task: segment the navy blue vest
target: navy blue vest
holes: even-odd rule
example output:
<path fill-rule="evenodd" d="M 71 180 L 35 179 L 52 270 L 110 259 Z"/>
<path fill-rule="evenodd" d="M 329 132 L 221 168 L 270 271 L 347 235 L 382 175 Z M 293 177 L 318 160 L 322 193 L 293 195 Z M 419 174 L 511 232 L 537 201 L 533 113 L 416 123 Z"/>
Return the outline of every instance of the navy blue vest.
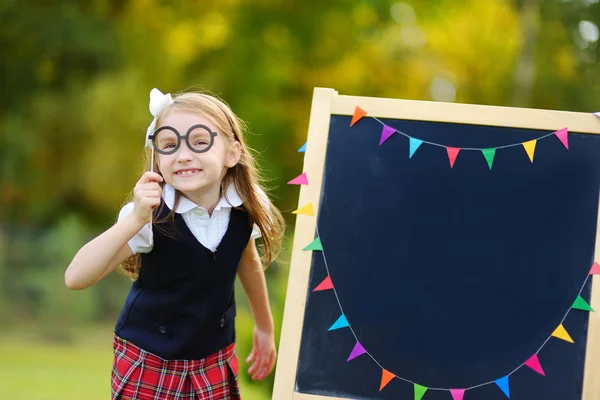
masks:
<path fill-rule="evenodd" d="M 154 246 L 150 253 L 142 254 L 142 267 L 138 278 L 132 286 L 115 328 L 116 334 L 143 349 L 165 359 L 201 359 L 235 342 L 235 331 L 234 320 L 236 312 L 234 289 L 235 278 L 242 254 L 249 241 L 252 228 L 247 212 L 232 207 L 230 220 L 226 233 L 214 253 L 198 242 L 185 223 L 180 214 L 175 213 L 175 223 L 168 222 L 153 226 Z M 168 207 L 163 207 L 157 218 L 165 217 L 169 211 Z"/>

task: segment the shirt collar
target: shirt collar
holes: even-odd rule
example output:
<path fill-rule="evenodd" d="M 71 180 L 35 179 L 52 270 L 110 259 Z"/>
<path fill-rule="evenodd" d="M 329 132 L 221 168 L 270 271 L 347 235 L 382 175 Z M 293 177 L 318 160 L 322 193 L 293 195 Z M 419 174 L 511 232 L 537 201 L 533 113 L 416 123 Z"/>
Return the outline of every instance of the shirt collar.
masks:
<path fill-rule="evenodd" d="M 243 202 L 233 184 L 230 184 L 227 188 L 225 195 L 221 197 L 214 210 L 218 210 L 224 207 L 239 207 Z M 174 211 L 179 214 L 185 213 L 197 207 L 204 209 L 185 197 L 181 196 L 177 207 Z M 163 197 L 166 205 L 172 210 L 175 200 L 175 189 L 166 183 L 163 188 Z"/>

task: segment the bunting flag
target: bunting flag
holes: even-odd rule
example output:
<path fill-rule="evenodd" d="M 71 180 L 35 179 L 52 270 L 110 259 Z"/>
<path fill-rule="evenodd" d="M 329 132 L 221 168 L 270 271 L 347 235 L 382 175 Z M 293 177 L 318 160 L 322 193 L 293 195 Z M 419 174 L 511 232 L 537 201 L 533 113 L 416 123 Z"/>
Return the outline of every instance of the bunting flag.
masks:
<path fill-rule="evenodd" d="M 594 115 L 600 118 L 600 112 L 595 112 Z"/>
<path fill-rule="evenodd" d="M 526 151 L 532 163 L 533 163 L 534 158 L 534 154 L 537 141 L 538 140 L 533 140 L 526 142 L 522 143 L 522 144 Z"/>
<path fill-rule="evenodd" d="M 409 158 L 413 158 L 412 157 L 417 150 L 423 143 L 423 141 L 412 137 L 410 137 L 409 140 L 409 146 L 410 144 L 409 153 Z"/>
<path fill-rule="evenodd" d="M 490 148 L 486 149 L 482 149 L 482 152 L 486 160 L 490 170 L 492 169 L 492 167 L 495 155 L 496 149 L 494 148 Z"/>
<path fill-rule="evenodd" d="M 574 343 L 573 339 L 570 336 L 562 324 L 553 332 L 552 336 L 563 340 L 572 343 Z"/>
<path fill-rule="evenodd" d="M 316 238 L 316 239 L 304 248 L 301 250 L 307 250 L 322 251 L 323 249 L 321 241 L 319 237 Z"/>
<path fill-rule="evenodd" d="M 595 312 L 593 308 L 579 295 L 575 301 L 572 307 L 573 309 L 577 309 L 579 310 Z"/>
<path fill-rule="evenodd" d="M 361 108 L 357 106 L 356 105 L 355 109 L 350 126 L 352 127 L 352 126 L 366 115 L 367 115 L 367 112 Z"/>
<path fill-rule="evenodd" d="M 568 146 L 568 131 L 567 127 L 562 129 L 555 132 L 554 133 L 566 148 L 566 149 L 570 148 Z"/>
<path fill-rule="evenodd" d="M 313 292 L 318 291 L 330 290 L 333 289 L 333 286 L 330 275 L 329 277 L 328 275 L 318 286 L 313 289 Z"/>
<path fill-rule="evenodd" d="M 392 380 L 396 377 L 393 373 L 390 372 L 385 369 L 382 370 L 382 375 L 380 387 L 379 391 L 380 391 Z"/>
<path fill-rule="evenodd" d="M 358 342 L 357 342 L 354 347 L 352 351 L 347 360 L 347 362 L 352 360 L 366 353 L 366 351 L 362 345 Z"/>
<path fill-rule="evenodd" d="M 427 387 L 422 386 L 415 383 L 414 386 L 414 399 L 417 400 L 421 400 L 428 389 Z"/>
<path fill-rule="evenodd" d="M 600 263 L 596 262 L 594 262 L 590 271 L 590 275 L 595 275 L 600 274 Z"/>
<path fill-rule="evenodd" d="M 451 168 L 452 168 L 454 164 L 458 154 L 460 151 L 460 149 L 459 148 L 447 147 L 447 151 Z"/>
<path fill-rule="evenodd" d="M 453 398 L 453 400 L 463 400 L 465 391 L 465 389 L 450 389 L 450 392 Z"/>
<path fill-rule="evenodd" d="M 296 151 L 299 152 L 305 152 L 306 150 L 307 142 L 306 142 Z"/>
<path fill-rule="evenodd" d="M 343 328 L 349 327 L 348 321 L 347 320 L 344 314 L 342 314 L 336 321 L 328 330 L 329 331 L 335 330 Z"/>
<path fill-rule="evenodd" d="M 395 129 L 389 126 L 384 124 L 383 127 L 382 131 L 379 145 L 381 146 L 387 139 L 393 135 L 396 131 Z"/>
<path fill-rule="evenodd" d="M 300 214 L 310 216 L 314 216 L 314 210 L 311 202 L 304 206 L 294 211 L 291 212 L 294 214 Z"/>
<path fill-rule="evenodd" d="M 303 173 L 300 175 L 288 182 L 288 184 L 304 185 L 308 185 L 308 181 L 306 173 Z"/>
<path fill-rule="evenodd" d="M 527 360 L 524 364 L 536 372 L 542 375 L 542 376 L 546 376 L 542 368 L 538 358 L 537 354 Z"/>
<path fill-rule="evenodd" d="M 497 385 L 507 397 L 508 398 L 510 398 L 509 380 L 508 376 L 502 378 L 495 381 Z"/>

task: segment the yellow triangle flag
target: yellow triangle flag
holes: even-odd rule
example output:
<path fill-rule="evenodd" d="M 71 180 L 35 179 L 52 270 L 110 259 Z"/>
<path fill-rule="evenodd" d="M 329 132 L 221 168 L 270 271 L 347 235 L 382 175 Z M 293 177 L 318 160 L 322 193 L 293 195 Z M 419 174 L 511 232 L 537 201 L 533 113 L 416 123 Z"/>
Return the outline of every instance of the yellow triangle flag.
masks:
<path fill-rule="evenodd" d="M 570 336 L 562 324 L 553 332 L 552 336 L 567 341 L 571 343 L 574 343 L 573 339 Z"/>
<path fill-rule="evenodd" d="M 526 142 L 522 143 L 531 161 L 532 162 L 533 162 L 535 149 L 537 141 L 538 140 L 533 140 Z"/>
<path fill-rule="evenodd" d="M 292 212 L 294 214 L 301 214 L 310 216 L 314 216 L 314 210 L 312 204 L 313 203 L 308 203 L 308 204 Z"/>

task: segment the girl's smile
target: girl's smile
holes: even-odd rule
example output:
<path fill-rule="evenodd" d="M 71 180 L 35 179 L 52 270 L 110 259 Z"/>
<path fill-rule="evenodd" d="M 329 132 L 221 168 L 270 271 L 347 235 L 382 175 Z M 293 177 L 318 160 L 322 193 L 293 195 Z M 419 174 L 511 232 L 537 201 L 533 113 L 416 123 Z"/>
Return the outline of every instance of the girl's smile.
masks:
<path fill-rule="evenodd" d="M 182 178 L 187 178 L 192 177 L 197 175 L 203 171 L 202 169 L 186 168 L 175 171 L 175 175 Z"/>

